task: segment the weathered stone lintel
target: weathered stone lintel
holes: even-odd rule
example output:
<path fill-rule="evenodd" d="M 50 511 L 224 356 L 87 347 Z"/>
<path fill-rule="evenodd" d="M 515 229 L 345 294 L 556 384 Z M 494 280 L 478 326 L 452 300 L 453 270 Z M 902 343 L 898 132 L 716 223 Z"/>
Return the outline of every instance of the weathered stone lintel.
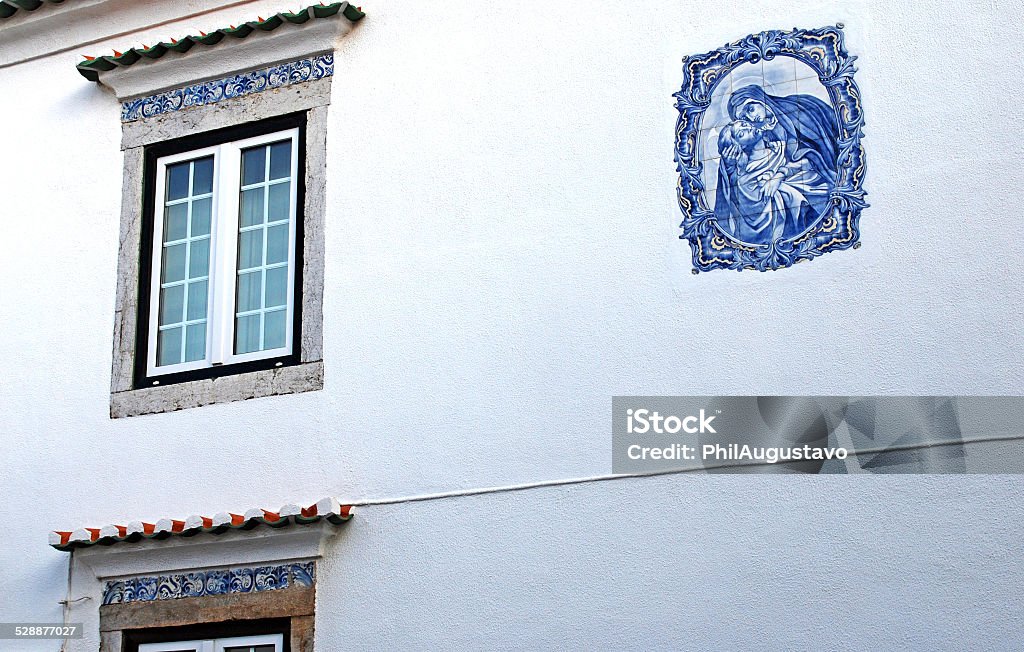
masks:
<path fill-rule="evenodd" d="M 314 391 L 323 389 L 323 361 L 318 361 L 297 365 L 216 378 L 192 381 L 169 385 L 117 392 L 111 395 L 110 412 L 111 419 L 174 411 L 218 403 L 232 402 L 264 397 Z"/>
<path fill-rule="evenodd" d="M 315 587 L 292 587 L 274 591 L 240 594 L 233 594 L 107 605 L 100 606 L 100 631 L 104 632 L 161 627 L 174 627 L 237 620 L 252 620 L 315 615 Z"/>

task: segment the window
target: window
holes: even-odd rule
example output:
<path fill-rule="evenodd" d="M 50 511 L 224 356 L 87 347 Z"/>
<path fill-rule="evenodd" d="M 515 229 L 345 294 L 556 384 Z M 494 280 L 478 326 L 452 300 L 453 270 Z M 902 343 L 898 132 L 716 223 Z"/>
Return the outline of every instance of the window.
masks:
<path fill-rule="evenodd" d="M 273 101 L 262 92 L 123 124 L 124 165 L 110 400 L 110 418 L 131 417 L 243 400 L 321 390 L 324 386 L 323 321 L 328 106 L 330 99 L 330 76 L 275 90 Z M 278 210 L 287 199 L 288 220 Z"/>
<path fill-rule="evenodd" d="M 304 113 L 153 145 L 146 152 L 146 186 L 143 229 L 143 260 L 140 287 L 138 343 L 136 351 L 136 387 L 146 387 L 295 364 L 300 321 Z"/>
<path fill-rule="evenodd" d="M 138 645 L 138 652 L 283 652 L 283 635 L 279 634 L 267 635 L 217 639 L 184 641 L 161 643 L 147 643 Z"/>

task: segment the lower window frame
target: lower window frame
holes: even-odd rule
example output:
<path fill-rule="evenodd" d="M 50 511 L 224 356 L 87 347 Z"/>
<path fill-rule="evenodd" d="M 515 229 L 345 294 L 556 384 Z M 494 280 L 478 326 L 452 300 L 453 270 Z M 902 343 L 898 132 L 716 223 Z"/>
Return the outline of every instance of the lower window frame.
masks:
<path fill-rule="evenodd" d="M 274 618 L 256 620 L 242 620 L 214 623 L 208 623 L 180 626 L 122 630 L 121 652 L 147 652 L 146 646 L 150 644 L 160 644 L 191 643 L 260 636 L 280 636 L 280 652 L 291 652 L 291 618 Z"/>

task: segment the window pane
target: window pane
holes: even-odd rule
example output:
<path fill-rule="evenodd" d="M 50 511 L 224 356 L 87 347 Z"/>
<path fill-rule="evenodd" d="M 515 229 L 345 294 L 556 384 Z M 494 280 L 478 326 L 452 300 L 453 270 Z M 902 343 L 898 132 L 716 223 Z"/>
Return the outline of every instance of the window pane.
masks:
<path fill-rule="evenodd" d="M 281 142 L 249 148 L 241 152 L 241 184 L 239 204 L 235 301 L 235 354 L 244 354 L 272 348 L 282 348 L 287 330 L 289 285 L 288 281 L 292 242 L 289 223 L 294 209 L 292 198 L 294 180 L 292 174 L 295 152 L 290 139 Z M 272 227 L 266 227 L 268 222 L 281 222 Z"/>
<path fill-rule="evenodd" d="M 239 239 L 239 257 L 238 266 L 239 270 L 247 269 L 261 266 L 263 263 L 263 228 L 241 232 Z"/>
<path fill-rule="evenodd" d="M 164 283 L 178 281 L 184 278 L 185 272 L 185 255 L 186 245 L 184 243 L 163 248 L 163 258 L 161 262 L 161 282 Z"/>
<path fill-rule="evenodd" d="M 264 332 L 264 350 L 280 348 L 285 346 L 286 332 L 286 319 L 287 313 L 284 309 L 278 311 L 265 313 Z"/>
<path fill-rule="evenodd" d="M 287 295 L 287 267 L 277 267 L 266 271 L 265 307 L 269 308 L 286 305 Z"/>
<path fill-rule="evenodd" d="M 236 312 L 245 312 L 253 310 L 257 310 L 261 308 L 260 299 L 262 291 L 262 271 L 256 271 L 254 272 L 239 274 L 238 281 L 237 307 Z"/>
<path fill-rule="evenodd" d="M 270 148 L 270 179 L 277 179 L 289 177 L 291 172 L 290 156 L 291 146 L 291 141 L 273 144 Z"/>
<path fill-rule="evenodd" d="M 195 160 L 193 170 L 193 182 L 192 195 L 195 196 L 212 192 L 213 182 L 213 157 L 211 156 L 206 158 Z"/>
<path fill-rule="evenodd" d="M 166 183 L 167 187 L 166 200 L 168 201 L 185 197 L 188 195 L 190 162 L 185 162 L 167 166 L 167 179 Z"/>
<path fill-rule="evenodd" d="M 163 230 L 163 243 L 185 239 L 186 238 L 188 202 L 166 206 Z"/>
<path fill-rule="evenodd" d="M 249 226 L 263 223 L 264 219 L 263 215 L 264 209 L 264 186 L 252 189 L 241 192 L 240 222 L 241 226 Z"/>
<path fill-rule="evenodd" d="M 272 644 L 267 645 L 228 647 L 224 648 L 225 652 L 275 652 L 276 647 Z"/>
<path fill-rule="evenodd" d="M 284 224 L 267 228 L 267 265 L 287 261 L 289 257 L 288 254 L 289 229 L 288 224 Z"/>
<path fill-rule="evenodd" d="M 269 186 L 268 217 L 268 221 L 276 221 L 289 219 L 290 193 L 290 183 L 286 182 Z"/>
<path fill-rule="evenodd" d="M 178 285 L 163 289 L 160 291 L 160 307 L 159 324 L 164 325 L 175 324 L 183 321 L 184 297 L 184 285 Z"/>
<path fill-rule="evenodd" d="M 212 198 L 207 198 L 192 202 L 191 229 L 191 238 L 210 234 L 211 212 Z"/>
<path fill-rule="evenodd" d="M 190 246 L 189 267 L 189 278 L 195 278 L 209 276 L 209 256 L 210 238 L 204 238 L 204 239 L 192 241 Z"/>
<path fill-rule="evenodd" d="M 204 319 L 207 317 L 208 293 L 208 281 L 191 282 L 188 287 L 187 311 L 186 318 L 188 320 Z"/>
<path fill-rule="evenodd" d="M 199 324 L 195 324 L 187 326 L 186 334 L 185 361 L 188 362 L 204 359 L 206 354 L 206 323 L 204 322 Z"/>
<path fill-rule="evenodd" d="M 260 350 L 259 344 L 260 314 L 247 316 L 236 318 L 236 335 L 235 354 L 242 354 Z"/>
<path fill-rule="evenodd" d="M 245 150 L 242 154 L 242 185 L 248 185 L 261 182 L 265 180 L 266 171 L 265 167 L 266 163 L 265 159 L 266 147 L 262 146 L 256 148 Z"/>
<path fill-rule="evenodd" d="M 181 362 L 181 350 L 182 328 L 178 327 L 159 332 L 157 348 L 157 365 L 162 366 L 170 364 L 176 364 Z"/>

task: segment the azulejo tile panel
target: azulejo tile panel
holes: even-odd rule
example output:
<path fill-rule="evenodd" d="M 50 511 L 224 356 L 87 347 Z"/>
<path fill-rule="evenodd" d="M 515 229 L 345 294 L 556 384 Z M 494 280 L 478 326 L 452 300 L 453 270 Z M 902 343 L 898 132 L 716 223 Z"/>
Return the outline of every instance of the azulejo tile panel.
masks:
<path fill-rule="evenodd" d="M 334 54 L 330 53 L 197 84 L 123 102 L 122 107 L 122 122 L 130 122 L 188 108 L 212 104 L 228 99 L 243 96 L 332 76 L 334 71 Z"/>
<path fill-rule="evenodd" d="M 675 156 L 679 178 L 676 195 L 683 215 L 681 239 L 690 241 L 694 273 L 720 268 L 765 271 L 788 267 L 830 251 L 859 247 L 859 216 L 865 207 L 863 130 L 864 118 L 860 92 L 854 80 L 856 57 L 847 54 L 841 25 L 813 30 L 768 31 L 748 36 L 712 52 L 684 58 L 682 89 L 674 95 L 679 113 L 676 129 Z"/>
<path fill-rule="evenodd" d="M 315 562 L 309 561 L 278 565 L 269 565 L 253 567 L 221 569 L 132 578 L 105 582 L 102 604 L 121 604 L 144 601 L 176 599 L 180 598 L 269 591 L 283 589 L 293 586 L 312 586 L 315 581 Z"/>

